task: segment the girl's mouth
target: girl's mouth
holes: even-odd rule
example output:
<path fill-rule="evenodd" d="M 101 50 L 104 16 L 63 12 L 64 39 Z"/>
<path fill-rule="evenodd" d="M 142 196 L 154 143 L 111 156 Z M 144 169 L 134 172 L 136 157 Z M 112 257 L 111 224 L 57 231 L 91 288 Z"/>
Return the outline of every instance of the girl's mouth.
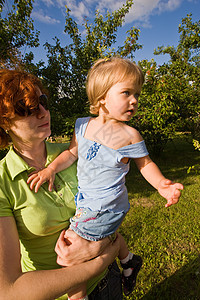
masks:
<path fill-rule="evenodd" d="M 127 111 L 128 115 L 132 115 L 134 112 L 134 110 L 132 109 Z"/>

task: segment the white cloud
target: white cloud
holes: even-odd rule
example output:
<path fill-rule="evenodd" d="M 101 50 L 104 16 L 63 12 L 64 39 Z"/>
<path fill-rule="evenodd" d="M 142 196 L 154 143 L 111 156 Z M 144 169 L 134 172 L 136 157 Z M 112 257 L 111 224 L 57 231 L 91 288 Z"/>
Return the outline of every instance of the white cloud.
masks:
<path fill-rule="evenodd" d="M 52 0 L 42 0 L 42 3 L 43 1 L 45 5 L 46 3 L 46 6 L 50 7 L 50 6 L 54 5 L 54 1 Z"/>
<path fill-rule="evenodd" d="M 125 18 L 126 23 L 130 23 L 134 21 L 146 27 L 146 26 L 150 26 L 150 22 L 149 19 L 151 15 L 161 13 L 165 11 L 174 10 L 178 8 L 183 0 L 135 0 L 133 5 L 129 12 L 126 16 L 126 20 Z M 98 8 L 105 13 L 106 10 L 112 11 L 116 10 L 122 6 L 127 1 L 117 0 L 119 1 L 111 0 L 100 0 L 98 3 L 97 8 Z"/>
<path fill-rule="evenodd" d="M 75 17 L 78 22 L 78 23 L 82 23 L 84 17 L 88 17 L 90 14 L 90 12 L 88 8 L 88 4 L 87 1 L 81 1 L 71 0 L 67 0 L 65 1 L 67 6 L 71 11 L 70 15 L 71 14 L 74 18 Z"/>
<path fill-rule="evenodd" d="M 38 2 L 42 2 L 41 1 L 48 7 L 53 6 L 61 8 L 65 7 L 67 0 L 38 0 Z"/>
<path fill-rule="evenodd" d="M 53 0 L 55 1 L 53 2 L 58 4 L 58 7 L 63 8 L 64 8 L 67 3 L 67 0 Z"/>
<path fill-rule="evenodd" d="M 126 17 L 126 22 L 129 23 L 134 22 L 132 21 L 137 21 L 137 23 L 142 24 L 146 27 L 149 26 L 150 26 L 149 19 L 150 16 L 157 7 L 159 3 L 160 0 L 135 0 L 133 7 L 131 8 L 129 13 Z"/>
<path fill-rule="evenodd" d="M 104 14 L 108 11 L 118 10 L 121 6 L 127 2 L 124 0 L 65 0 L 42 0 L 47 6 L 54 5 L 64 10 L 66 4 L 71 11 L 70 15 L 71 14 L 76 20 L 79 24 L 82 24 L 84 17 L 94 16 L 94 10 L 99 9 L 102 14 Z M 172 11 L 178 8 L 183 0 L 135 0 L 133 5 L 126 17 L 125 21 L 128 23 L 135 22 L 145 27 L 150 26 L 150 16 L 152 15 L 159 14 L 165 11 Z M 187 1 L 193 1 L 189 0 Z"/>
<path fill-rule="evenodd" d="M 40 11 L 33 11 L 31 16 L 36 20 L 37 20 L 43 23 L 49 24 L 53 24 L 60 23 L 60 21 L 56 19 L 44 14 L 42 10 L 38 10 Z"/>
<path fill-rule="evenodd" d="M 42 0 L 45 5 L 49 7 L 49 6 L 53 6 L 58 7 L 62 12 L 65 16 L 66 6 L 70 9 L 71 13 L 70 11 L 71 16 L 73 16 L 80 25 L 81 22 L 81 25 L 84 18 L 84 17 L 88 17 L 90 14 L 88 7 L 92 6 L 90 5 L 95 1 L 91 0 L 86 0 L 82 1 L 76 0 Z"/>
<path fill-rule="evenodd" d="M 182 1 L 183 0 L 167 0 L 169 1 L 164 2 L 166 1 L 160 1 L 158 8 L 160 12 L 167 11 L 172 11 L 178 8 L 180 5 Z"/>

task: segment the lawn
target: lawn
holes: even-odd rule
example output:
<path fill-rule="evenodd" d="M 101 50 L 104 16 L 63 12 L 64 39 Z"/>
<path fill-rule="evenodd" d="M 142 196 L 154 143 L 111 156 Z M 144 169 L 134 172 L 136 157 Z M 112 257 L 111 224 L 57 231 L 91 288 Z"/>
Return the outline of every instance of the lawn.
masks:
<path fill-rule="evenodd" d="M 132 161 L 130 172 L 127 175 L 126 181 L 131 207 L 120 229 L 120 231 L 125 238 L 131 251 L 142 256 L 143 260 L 143 266 L 138 276 L 137 284 L 133 293 L 128 297 L 123 299 L 136 300 L 200 300 L 200 245 L 199 241 L 200 229 L 200 176 L 193 172 L 187 173 L 188 168 L 196 163 L 200 164 L 200 151 L 195 151 L 190 138 L 180 135 L 174 140 L 168 143 L 164 152 L 160 157 L 152 158 L 158 165 L 166 177 L 175 181 L 180 182 L 185 186 L 181 198 L 178 204 L 169 208 L 165 208 L 165 200 L 142 177 Z M 1 151 L 2 157 L 5 153 Z M 61 138 L 58 142 L 63 142 Z"/>
<path fill-rule="evenodd" d="M 166 177 L 174 181 L 181 182 L 184 186 L 184 190 L 178 204 L 169 208 L 165 208 L 165 199 L 160 196 L 142 177 L 133 163 L 130 171 L 126 179 L 131 207 L 120 229 L 127 242 L 131 251 L 142 256 L 143 260 L 143 266 L 138 276 L 138 280 L 135 290 L 127 299 L 160 300 L 187 300 L 200 299 L 200 245 L 199 241 L 200 229 L 200 175 L 193 173 L 186 174 L 188 169 L 191 165 L 200 163 L 200 152 L 194 150 L 190 137 L 180 136 L 177 139 L 168 143 L 164 152 L 161 156 L 153 159 L 158 165 Z"/>

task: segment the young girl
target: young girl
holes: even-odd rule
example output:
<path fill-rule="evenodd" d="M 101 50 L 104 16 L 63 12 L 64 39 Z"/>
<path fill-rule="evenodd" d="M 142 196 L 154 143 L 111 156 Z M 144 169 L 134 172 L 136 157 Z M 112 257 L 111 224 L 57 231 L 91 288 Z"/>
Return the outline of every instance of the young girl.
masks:
<path fill-rule="evenodd" d="M 31 176 L 28 180 L 31 190 L 35 185 L 35 193 L 45 181 L 49 181 L 49 190 L 52 190 L 55 174 L 68 167 L 78 158 L 77 171 L 79 188 L 75 200 L 77 209 L 75 215 L 71 220 L 70 228 L 83 238 L 96 241 L 108 236 L 112 238 L 129 209 L 128 195 L 125 183 L 125 176 L 129 170 L 130 158 L 133 158 L 142 175 L 167 201 L 166 208 L 178 202 L 183 186 L 179 183 L 173 183 L 164 177 L 157 166 L 150 158 L 143 139 L 138 131 L 124 123 L 132 118 L 137 110 L 139 97 L 144 80 L 143 74 L 140 68 L 128 60 L 115 57 L 108 59 L 101 59 L 96 62 L 89 72 L 87 80 L 87 92 L 90 103 L 90 112 L 98 117 L 77 118 L 75 129 L 69 149 L 64 152 L 45 169 L 38 173 Z M 136 282 L 136 277 L 142 265 L 142 258 L 129 252 L 124 240 L 122 238 L 119 256 L 123 270 L 122 279 L 126 296 L 132 292 Z M 73 299 L 80 298 L 85 299 L 86 289 L 82 287 L 82 291 L 78 294 L 70 296 Z"/>

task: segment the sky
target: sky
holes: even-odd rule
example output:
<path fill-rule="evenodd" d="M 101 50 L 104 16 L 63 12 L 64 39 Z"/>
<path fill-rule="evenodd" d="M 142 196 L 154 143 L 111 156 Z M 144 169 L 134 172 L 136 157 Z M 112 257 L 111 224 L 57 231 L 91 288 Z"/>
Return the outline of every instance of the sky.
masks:
<path fill-rule="evenodd" d="M 135 61 L 146 59 L 150 61 L 153 58 L 158 64 L 162 64 L 169 59 L 168 55 L 153 56 L 154 49 L 160 46 L 177 46 L 179 39 L 178 27 L 182 19 L 191 13 L 193 22 L 199 20 L 200 12 L 200 0 L 135 0 L 133 5 L 126 17 L 123 27 L 119 29 L 117 36 L 117 44 L 122 45 L 125 39 L 126 32 L 133 26 L 140 29 L 140 36 L 138 42 L 143 45 L 143 49 L 135 51 Z M 84 17 L 87 17 L 91 23 L 94 21 L 95 11 L 97 8 L 104 17 L 107 11 L 111 12 L 118 9 L 127 1 L 123 0 L 65 0 L 35 0 L 33 7 L 32 18 L 34 22 L 35 29 L 40 30 L 40 42 L 41 46 L 37 49 L 32 49 L 35 57 L 33 62 L 37 62 L 40 60 L 47 61 L 46 57 L 46 53 L 42 46 L 46 41 L 54 45 L 53 37 L 57 36 L 60 40 L 62 46 L 69 44 L 70 40 L 67 34 L 64 32 L 66 11 L 65 4 L 71 11 L 71 15 L 80 27 L 80 31 L 84 33 L 84 29 L 81 25 L 83 24 Z M 29 49 L 24 49 L 24 54 Z"/>

